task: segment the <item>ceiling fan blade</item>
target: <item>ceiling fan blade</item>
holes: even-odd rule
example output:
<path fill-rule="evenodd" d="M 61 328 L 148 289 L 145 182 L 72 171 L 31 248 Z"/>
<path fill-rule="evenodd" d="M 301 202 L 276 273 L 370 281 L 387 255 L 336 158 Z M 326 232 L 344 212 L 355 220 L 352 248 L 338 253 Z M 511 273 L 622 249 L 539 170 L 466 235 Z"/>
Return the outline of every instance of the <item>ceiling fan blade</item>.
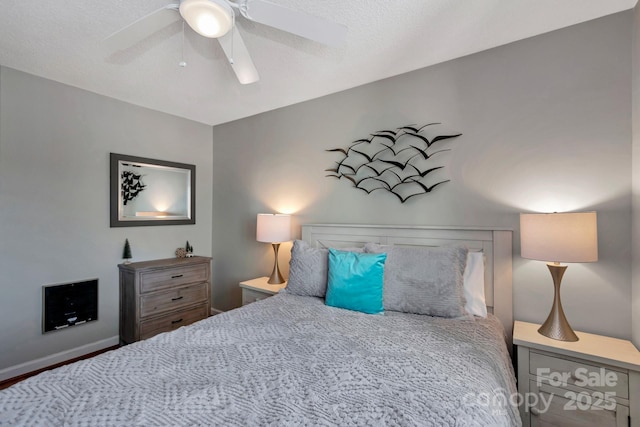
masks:
<path fill-rule="evenodd" d="M 232 68 L 241 84 L 248 84 L 253 83 L 259 80 L 259 76 L 244 42 L 236 26 L 233 26 L 232 30 L 223 38 L 217 38 Z"/>
<path fill-rule="evenodd" d="M 154 33 L 174 22 L 181 18 L 178 10 L 179 4 L 170 4 L 149 14 L 108 36 L 105 40 L 107 47 L 110 51 L 117 51 L 125 49 L 134 45 Z"/>
<path fill-rule="evenodd" d="M 294 10 L 263 0 L 247 0 L 240 9 L 242 14 L 248 19 L 266 25 L 321 43 L 332 46 L 336 46 L 342 43 L 346 37 L 348 28 L 346 26 L 318 17 Z"/>

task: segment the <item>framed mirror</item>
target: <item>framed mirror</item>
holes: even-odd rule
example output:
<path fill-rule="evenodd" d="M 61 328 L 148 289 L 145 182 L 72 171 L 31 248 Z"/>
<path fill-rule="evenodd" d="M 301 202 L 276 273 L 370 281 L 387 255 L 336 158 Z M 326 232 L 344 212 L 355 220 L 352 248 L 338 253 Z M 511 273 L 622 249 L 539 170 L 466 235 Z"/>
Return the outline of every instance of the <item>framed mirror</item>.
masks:
<path fill-rule="evenodd" d="M 110 227 L 146 226 L 195 224 L 195 165 L 110 153 Z"/>

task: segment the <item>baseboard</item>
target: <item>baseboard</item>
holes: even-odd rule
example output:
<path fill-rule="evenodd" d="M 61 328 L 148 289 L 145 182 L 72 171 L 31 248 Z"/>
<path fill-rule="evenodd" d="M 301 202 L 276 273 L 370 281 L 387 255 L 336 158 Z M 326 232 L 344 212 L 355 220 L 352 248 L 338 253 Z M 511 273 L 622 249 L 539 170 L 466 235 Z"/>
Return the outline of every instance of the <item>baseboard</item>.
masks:
<path fill-rule="evenodd" d="M 217 309 L 212 307 L 211 310 L 211 314 L 212 316 L 223 313 L 225 311 Z"/>
<path fill-rule="evenodd" d="M 85 345 L 27 362 L 0 370 L 0 381 L 2 381 L 32 372 L 91 353 L 110 347 L 114 346 L 119 344 L 119 337 L 116 336 Z"/>

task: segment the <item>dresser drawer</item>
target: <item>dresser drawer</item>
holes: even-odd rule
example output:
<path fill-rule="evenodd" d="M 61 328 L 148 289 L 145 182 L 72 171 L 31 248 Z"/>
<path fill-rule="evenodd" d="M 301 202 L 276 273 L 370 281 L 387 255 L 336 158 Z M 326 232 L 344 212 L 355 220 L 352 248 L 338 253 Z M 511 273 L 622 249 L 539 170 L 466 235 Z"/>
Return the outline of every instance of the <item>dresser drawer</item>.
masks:
<path fill-rule="evenodd" d="M 166 315 L 148 320 L 142 321 L 140 324 L 140 339 L 146 339 L 162 332 L 166 332 L 174 330 L 182 326 L 188 325 L 195 322 L 206 318 L 210 309 L 206 303 L 202 304 L 202 305 L 172 312 Z"/>
<path fill-rule="evenodd" d="M 158 333 L 169 331 L 207 317 L 210 313 L 211 274 L 210 272 L 211 258 L 200 256 L 179 259 L 175 258 L 152 260 L 118 265 L 120 272 L 120 344 L 127 344 L 150 337 Z"/>
<path fill-rule="evenodd" d="M 207 291 L 208 281 L 194 285 L 186 286 L 159 292 L 144 294 L 140 297 L 140 315 L 142 318 L 160 314 L 167 311 L 173 310 L 207 300 Z"/>
<path fill-rule="evenodd" d="M 179 267 L 170 268 L 141 273 L 140 289 L 142 293 L 178 286 L 184 284 L 206 281 L 208 280 L 208 265 L 204 264 L 198 264 Z"/>
<path fill-rule="evenodd" d="M 530 354 L 530 374 L 548 379 L 551 385 L 562 387 L 563 385 L 570 384 L 584 389 L 606 393 L 613 393 L 614 396 L 626 399 L 629 397 L 629 381 L 627 373 L 596 366 L 586 363 L 571 360 L 531 351 Z"/>
<path fill-rule="evenodd" d="M 247 305 L 247 304 L 262 300 L 271 296 L 273 295 L 263 293 L 249 289 L 243 289 L 242 292 L 242 305 Z"/>

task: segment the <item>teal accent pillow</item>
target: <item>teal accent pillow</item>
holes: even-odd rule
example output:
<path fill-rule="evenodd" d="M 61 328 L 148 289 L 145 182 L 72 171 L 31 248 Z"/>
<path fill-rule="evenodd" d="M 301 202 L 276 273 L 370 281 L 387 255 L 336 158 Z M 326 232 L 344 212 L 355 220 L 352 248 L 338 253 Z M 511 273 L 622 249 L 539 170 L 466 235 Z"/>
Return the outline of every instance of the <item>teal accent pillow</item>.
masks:
<path fill-rule="evenodd" d="M 325 301 L 326 305 L 372 314 L 384 312 L 383 299 L 383 289 L 384 267 L 387 255 L 386 253 L 360 253 L 341 251 L 329 248 L 328 286 Z"/>

